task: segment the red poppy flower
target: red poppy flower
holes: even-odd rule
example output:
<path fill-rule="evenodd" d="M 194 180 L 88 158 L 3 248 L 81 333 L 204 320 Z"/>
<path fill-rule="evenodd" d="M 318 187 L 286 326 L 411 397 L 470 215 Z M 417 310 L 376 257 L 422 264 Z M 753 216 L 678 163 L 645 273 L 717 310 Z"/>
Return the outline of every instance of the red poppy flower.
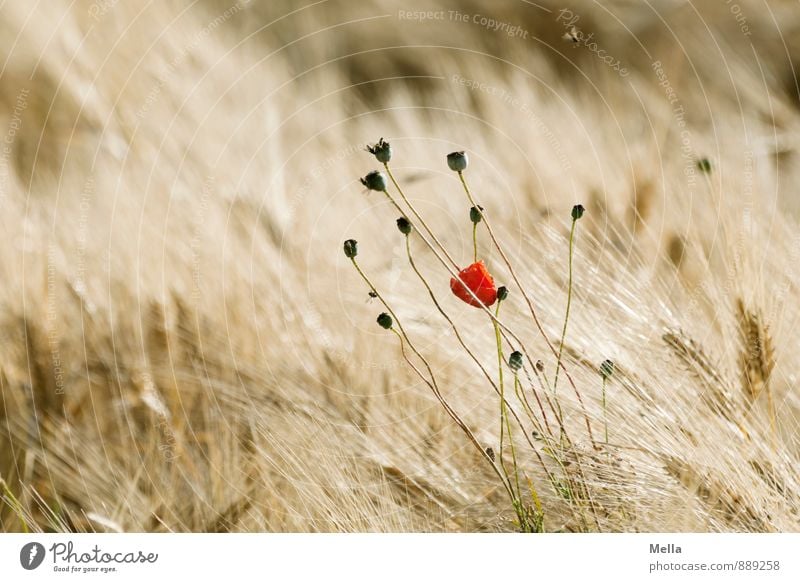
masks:
<path fill-rule="evenodd" d="M 455 278 L 451 278 L 450 285 L 452 291 L 458 298 L 472 306 L 479 307 L 482 305 L 472 297 L 467 289 L 471 290 L 485 306 L 490 306 L 496 301 L 497 293 L 493 278 L 486 268 L 482 261 L 478 261 L 460 271 L 458 275 L 458 280 Z"/>

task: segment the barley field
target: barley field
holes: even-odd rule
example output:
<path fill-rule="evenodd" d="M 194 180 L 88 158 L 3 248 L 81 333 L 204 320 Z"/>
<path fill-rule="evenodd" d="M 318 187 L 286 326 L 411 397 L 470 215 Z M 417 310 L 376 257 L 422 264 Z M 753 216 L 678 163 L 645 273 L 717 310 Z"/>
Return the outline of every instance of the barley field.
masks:
<path fill-rule="evenodd" d="M 189 0 L 158 2 L 56 1 L 4 3 L 0 9 L 0 224 L 5 238 L 0 250 L 0 530 L 102 532 L 505 532 L 800 531 L 800 294 L 800 4 L 795 0 L 499 1 Z M 451 276 L 479 258 L 509 296 L 484 310 L 451 293 Z M 385 192 L 366 189 L 359 179 L 385 167 L 365 148 L 382 138 L 391 143 L 391 179 Z M 447 153 L 466 151 L 470 163 L 461 175 L 448 167 Z M 356 239 L 360 275 L 342 247 Z M 389 305 L 392 329 L 375 323 Z M 470 207 L 481 208 L 473 240 Z M 403 215 L 409 219 L 408 236 L 395 227 Z"/>

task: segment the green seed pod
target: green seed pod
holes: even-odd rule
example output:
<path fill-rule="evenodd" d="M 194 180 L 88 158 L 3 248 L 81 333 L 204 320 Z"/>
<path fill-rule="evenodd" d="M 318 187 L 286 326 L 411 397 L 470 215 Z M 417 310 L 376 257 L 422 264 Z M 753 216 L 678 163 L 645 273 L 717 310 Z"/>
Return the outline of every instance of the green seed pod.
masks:
<path fill-rule="evenodd" d="M 710 173 L 712 168 L 710 160 L 707 158 L 702 158 L 697 161 L 697 166 L 700 171 L 704 173 Z"/>
<path fill-rule="evenodd" d="M 510 368 L 516 373 L 522 368 L 523 364 L 523 355 L 519 351 L 515 351 L 510 354 L 508 363 Z"/>
<path fill-rule="evenodd" d="M 474 206 L 470 208 L 470 219 L 472 223 L 477 224 L 481 222 L 482 218 L 482 214 L 483 208 L 480 206 Z"/>
<path fill-rule="evenodd" d="M 357 246 L 357 241 L 353 239 L 349 239 L 344 242 L 343 246 L 345 257 L 352 259 L 356 257 L 358 253 Z"/>
<path fill-rule="evenodd" d="M 367 151 L 375 156 L 378 161 L 385 164 L 391 160 L 392 154 L 392 150 L 390 144 L 381 137 L 376 144 L 367 146 Z"/>
<path fill-rule="evenodd" d="M 382 192 L 386 191 L 387 187 L 386 177 L 382 172 L 375 170 L 370 172 L 364 177 L 360 179 L 361 183 L 370 190 Z"/>
<path fill-rule="evenodd" d="M 613 375 L 615 367 L 614 363 L 610 360 L 607 359 L 602 362 L 600 366 L 600 373 L 603 378 L 606 379 L 610 378 Z"/>
<path fill-rule="evenodd" d="M 379 315 L 376 320 L 379 325 L 383 328 L 388 330 L 392 328 L 393 322 L 392 317 L 388 314 L 384 312 Z"/>
<path fill-rule="evenodd" d="M 405 235 L 409 235 L 412 231 L 412 226 L 406 217 L 401 217 L 396 220 L 397 228 Z"/>
<path fill-rule="evenodd" d="M 582 205 L 578 204 L 573 207 L 571 213 L 572 219 L 576 221 L 582 217 L 585 211 L 584 207 Z"/>
<path fill-rule="evenodd" d="M 463 151 L 459 151 L 457 152 L 453 152 L 447 155 L 447 161 L 449 168 L 453 171 L 457 172 L 461 172 L 467 168 L 468 164 L 468 158 L 467 154 Z"/>
<path fill-rule="evenodd" d="M 502 286 L 497 289 L 497 301 L 501 301 L 505 300 L 508 296 L 509 292 L 506 286 Z"/>

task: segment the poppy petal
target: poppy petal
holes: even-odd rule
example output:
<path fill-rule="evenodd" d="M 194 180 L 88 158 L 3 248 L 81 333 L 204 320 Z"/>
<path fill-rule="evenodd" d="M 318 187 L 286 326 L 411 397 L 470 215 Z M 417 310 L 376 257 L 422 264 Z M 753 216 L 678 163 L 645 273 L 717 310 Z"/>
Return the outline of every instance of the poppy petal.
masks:
<path fill-rule="evenodd" d="M 496 302 L 497 292 L 493 279 L 482 261 L 478 261 L 461 270 L 458 275 L 458 280 L 455 278 L 451 278 L 450 283 L 451 291 L 461 300 L 470 305 L 477 307 L 482 307 L 480 302 L 484 305 L 489 306 Z M 471 291 L 480 300 L 479 302 L 468 292 Z"/>

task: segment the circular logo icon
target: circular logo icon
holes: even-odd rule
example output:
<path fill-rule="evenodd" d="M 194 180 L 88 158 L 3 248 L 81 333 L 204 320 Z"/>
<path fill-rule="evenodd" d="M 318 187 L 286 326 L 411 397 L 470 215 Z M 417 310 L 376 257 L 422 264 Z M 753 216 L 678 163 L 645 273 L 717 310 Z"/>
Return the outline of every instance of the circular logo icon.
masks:
<path fill-rule="evenodd" d="M 33 570 L 39 567 L 42 563 L 45 557 L 45 549 L 43 545 L 37 542 L 30 542 L 23 546 L 20 552 L 20 562 L 23 568 L 27 570 Z"/>

